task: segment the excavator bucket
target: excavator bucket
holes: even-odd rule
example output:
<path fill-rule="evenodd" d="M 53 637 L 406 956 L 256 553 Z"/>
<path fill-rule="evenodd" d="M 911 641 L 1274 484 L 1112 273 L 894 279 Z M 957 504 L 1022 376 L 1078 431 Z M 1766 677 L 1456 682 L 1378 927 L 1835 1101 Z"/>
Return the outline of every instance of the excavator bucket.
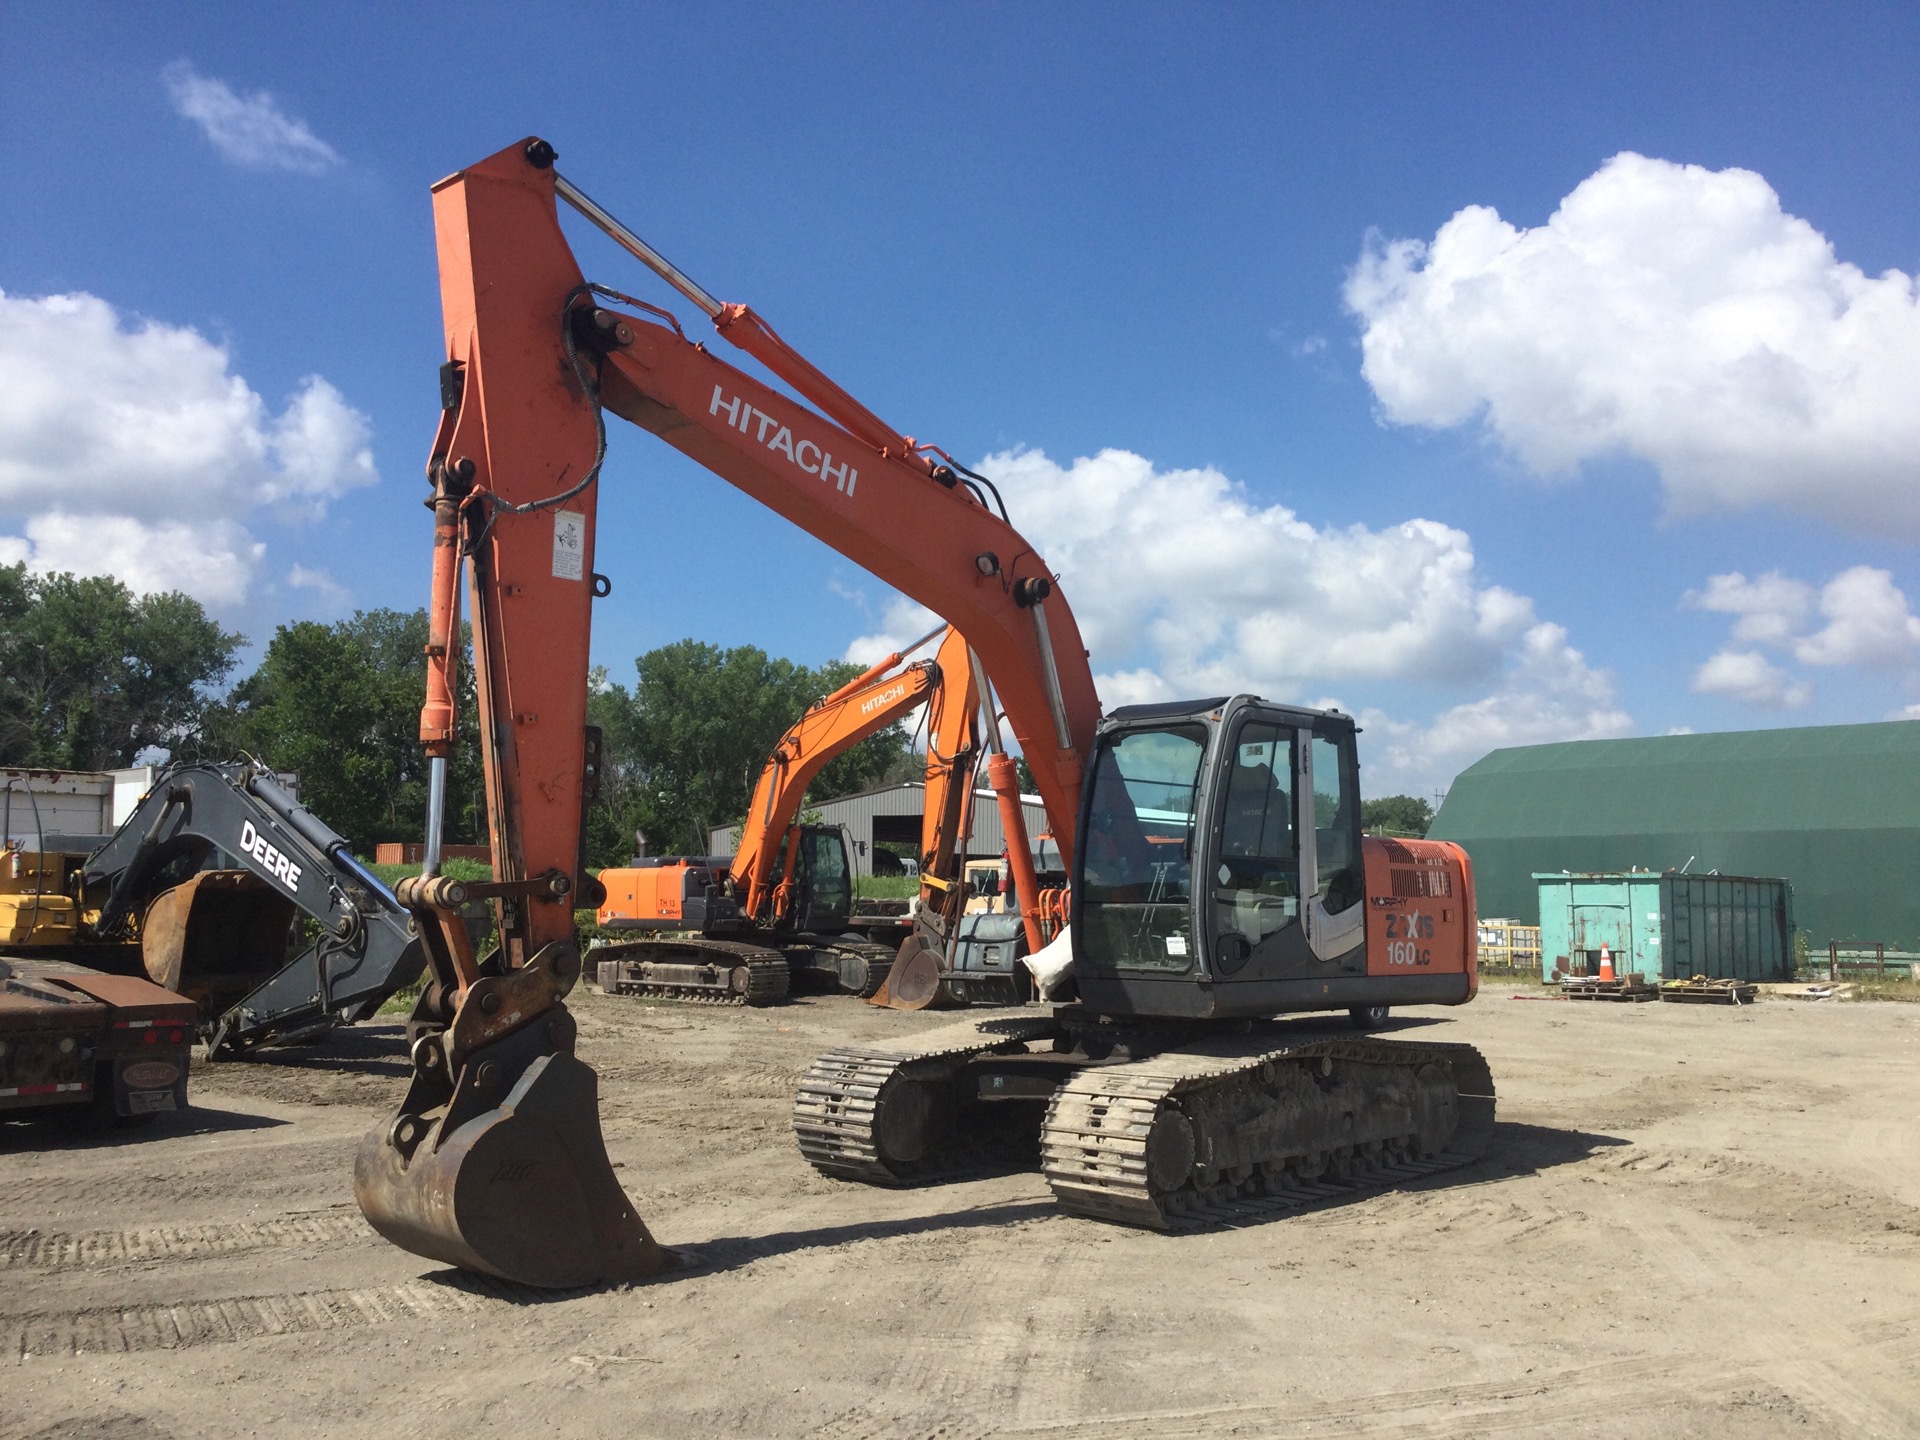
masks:
<path fill-rule="evenodd" d="M 904 940 L 887 980 L 867 1002 L 872 1005 L 906 1011 L 951 1007 L 961 1003 L 946 986 L 941 971 L 942 949 L 929 937 L 916 933 Z"/>
<path fill-rule="evenodd" d="M 414 1113 L 420 1080 L 388 1124 L 366 1135 L 356 1159 L 355 1190 L 361 1209 L 376 1231 L 403 1249 L 450 1265 L 545 1289 L 639 1281 L 670 1267 L 671 1257 L 651 1237 L 614 1174 L 599 1127 L 596 1072 L 562 1048 L 540 1043 L 536 1033 L 572 1027 L 562 1006 L 545 1020 L 476 1050 L 460 1065 L 451 1098 L 437 1116 Z"/>
<path fill-rule="evenodd" d="M 182 884 L 161 892 L 147 907 L 140 926 L 142 964 L 153 983 L 197 999 L 203 1019 L 209 1019 L 251 992 L 261 979 L 279 970 L 288 960 L 294 903 L 248 871 L 201 871 Z"/>

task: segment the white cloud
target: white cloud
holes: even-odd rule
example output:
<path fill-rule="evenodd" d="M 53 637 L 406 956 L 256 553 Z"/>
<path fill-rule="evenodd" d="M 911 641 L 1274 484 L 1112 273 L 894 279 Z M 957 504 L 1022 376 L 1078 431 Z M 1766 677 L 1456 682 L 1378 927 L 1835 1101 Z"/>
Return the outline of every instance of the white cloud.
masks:
<path fill-rule="evenodd" d="M 1466 533 L 1419 518 L 1387 528 L 1317 528 L 1283 505 L 1261 505 L 1216 469 L 1161 470 L 1139 455 L 1111 449 L 1063 466 L 1037 451 L 1003 452 L 979 462 L 1005 496 L 1021 530 L 1059 574 L 1092 655 L 1100 695 L 1107 706 L 1246 690 L 1285 702 L 1318 704 L 1327 688 L 1374 689 L 1485 697 L 1445 709 L 1426 724 L 1375 716 L 1369 763 L 1389 766 L 1388 784 L 1433 784 L 1495 746 L 1623 733 L 1632 723 L 1615 705 L 1611 676 L 1588 665 L 1559 626 L 1540 620 L 1529 598 L 1484 581 Z M 855 641 L 847 656 L 868 663 L 935 622 L 920 606 L 895 599 L 878 630 Z"/>
<path fill-rule="evenodd" d="M 1143 637 L 1162 660 L 1153 668 L 1185 694 L 1254 687 L 1278 696 L 1297 693 L 1308 684 L 1393 679 L 1448 685 L 1489 681 L 1498 674 L 1502 656 L 1535 620 L 1529 599 L 1479 581 L 1468 536 L 1447 526 L 1419 518 L 1383 530 L 1316 528 L 1284 505 L 1261 506 L 1217 469 L 1161 470 L 1139 455 L 1111 449 L 1062 467 L 1039 451 L 1007 452 L 981 461 L 1016 513 L 1023 532 L 1067 580 L 1085 637 L 1095 654 L 1123 654 Z"/>
<path fill-rule="evenodd" d="M 223 158 L 245 167 L 315 174 L 340 165 L 341 157 L 302 121 L 284 113 L 267 91 L 241 96 L 222 80 L 201 75 L 190 62 L 183 59 L 169 65 L 161 72 L 177 114 L 196 123 Z"/>
<path fill-rule="evenodd" d="M 1836 259 L 1830 242 L 1806 221 L 1786 213 L 1762 176 L 1743 170 L 1710 171 L 1623 152 L 1578 186 L 1542 227 L 1520 230 L 1483 205 L 1462 209 L 1431 240 L 1371 241 L 1347 281 L 1346 302 L 1363 323 L 1363 369 L 1387 421 L 1445 429 L 1479 418 L 1497 443 L 1534 472 L 1552 476 L 1611 453 L 1640 457 L 1658 467 L 1673 507 L 1681 513 L 1769 505 L 1857 527 L 1920 534 L 1920 313 L 1913 277 L 1893 269 L 1876 278 Z"/>
<path fill-rule="evenodd" d="M 1738 572 L 1712 576 L 1703 590 L 1686 592 L 1682 604 L 1737 616 L 1730 639 L 1771 649 L 1802 664 L 1910 671 L 1920 662 L 1920 623 L 1888 571 L 1859 565 L 1837 574 L 1820 589 L 1773 571 L 1752 580 Z M 1728 648 L 1714 655 L 1695 674 L 1692 687 L 1696 692 L 1724 696 L 1762 709 L 1801 708 L 1812 698 L 1812 687 L 1769 660 L 1758 648 Z M 1825 624 L 1811 630 L 1816 614 Z"/>
<path fill-rule="evenodd" d="M 1686 593 L 1682 601 L 1697 608 L 1739 616 L 1732 630 L 1733 639 L 1745 642 L 1778 645 L 1789 642 L 1801 629 L 1814 607 L 1814 592 L 1810 586 L 1772 571 L 1751 581 L 1739 572 L 1713 576 L 1703 591 Z"/>
<path fill-rule="evenodd" d="M 22 533 L 0 536 L 0 560 L 26 560 L 35 570 L 115 575 L 136 590 L 179 588 L 213 606 L 243 600 L 263 550 L 245 528 L 245 517 L 264 503 L 286 518 L 316 517 L 332 499 L 376 481 L 367 419 L 319 376 L 309 376 L 277 417 L 231 367 L 228 352 L 191 328 L 123 318 L 105 301 L 86 293 L 28 299 L 0 294 L 0 525 L 21 525 Z"/>
<path fill-rule="evenodd" d="M 891 594 L 885 603 L 879 630 L 858 637 L 849 644 L 842 658 L 864 666 L 872 666 L 945 622 L 925 607 L 897 594 Z M 855 603 L 865 605 L 864 593 L 837 587 L 834 592 Z"/>
<path fill-rule="evenodd" d="M 317 375 L 309 376 L 270 429 L 268 446 L 275 465 L 262 496 L 302 513 L 323 514 L 326 502 L 346 491 L 376 483 L 377 476 L 370 448 L 371 432 L 367 416 L 351 407 L 336 388 Z"/>
<path fill-rule="evenodd" d="M 1803 707 L 1812 697 L 1811 687 L 1768 661 L 1759 651 L 1727 651 L 1718 652 L 1696 671 L 1690 686 L 1695 692 L 1726 697 L 1757 708 L 1774 709 L 1795 709 Z"/>
<path fill-rule="evenodd" d="M 1632 717 L 1618 706 L 1611 673 L 1590 666 L 1581 652 L 1570 645 L 1563 627 L 1542 621 L 1530 626 L 1506 661 L 1498 686 L 1483 698 L 1448 708 L 1426 725 L 1395 720 L 1378 711 L 1363 712 L 1361 719 L 1369 731 L 1380 731 L 1368 768 L 1380 781 L 1368 780 L 1366 788 L 1377 795 L 1399 789 L 1419 790 L 1443 782 L 1496 748 L 1565 741 L 1616 738 L 1635 733 Z"/>
<path fill-rule="evenodd" d="M 1895 586 L 1888 571 L 1858 565 L 1833 578 L 1820 593 L 1819 612 L 1828 622 L 1821 630 L 1794 643 L 1794 657 L 1810 664 L 1892 668 L 1912 664 L 1920 643 L 1920 620 L 1911 615 L 1905 595 Z"/>
<path fill-rule="evenodd" d="M 331 613 L 345 613 L 351 598 L 351 592 L 344 586 L 335 581 L 325 569 L 312 568 L 296 563 L 289 568 L 286 574 L 286 582 L 291 588 L 312 593 L 321 609 Z"/>
<path fill-rule="evenodd" d="M 25 559 L 35 571 L 114 576 L 137 594 L 181 590 L 210 605 L 229 607 L 242 603 L 265 548 L 233 521 L 196 522 L 148 521 L 122 515 L 77 515 L 54 511 L 29 518 L 25 527 L 26 545 L 12 558 Z"/>

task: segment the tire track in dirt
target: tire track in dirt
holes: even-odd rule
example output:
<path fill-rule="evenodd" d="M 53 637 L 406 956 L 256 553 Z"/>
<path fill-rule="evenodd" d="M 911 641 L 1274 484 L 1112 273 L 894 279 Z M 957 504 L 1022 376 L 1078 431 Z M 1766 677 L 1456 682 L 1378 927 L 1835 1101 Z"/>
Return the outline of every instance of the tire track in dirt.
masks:
<path fill-rule="evenodd" d="M 275 1201 L 295 1190 L 300 1179 L 323 1169 L 316 1166 L 263 1174 L 209 1174 L 203 1178 L 180 1175 L 103 1175 L 95 1177 L 51 1177 L 14 1183 L 0 1183 L 0 1212 L 7 1216 L 13 1229 L 29 1228 L 34 1222 L 55 1220 L 75 1211 L 97 1211 L 102 1219 L 132 1211 L 242 1209 L 254 1204 L 277 1209 Z M 339 1188 L 351 1194 L 349 1161 Z M 310 1206 L 314 1198 L 310 1189 L 299 1198 Z"/>
<path fill-rule="evenodd" d="M 166 1226 L 73 1233 L 32 1229 L 0 1229 L 0 1271 L 15 1268 L 40 1270 L 107 1267 L 196 1260 L 262 1249 L 306 1245 L 337 1245 L 355 1240 L 375 1241 L 376 1235 L 358 1214 L 317 1213 L 261 1222 Z"/>
<path fill-rule="evenodd" d="M 1739 1324 L 1728 1324 L 1722 1342 L 1730 1364 L 1785 1391 L 1794 1401 L 1833 1423 L 1840 1433 L 1865 1437 L 1912 1435 L 1920 1425 L 1920 1402 L 1906 1378 L 1920 1347 L 1912 1326 L 1900 1321 L 1867 1326 L 1835 1316 L 1833 1302 L 1811 1286 L 1799 1292 L 1785 1325 L 1762 1299 L 1769 1287 L 1762 1269 L 1764 1248 L 1729 1227 L 1718 1215 L 1726 1198 L 1707 1194 L 1649 1197 L 1624 1190 L 1604 1199 L 1622 1233 L 1633 1233 L 1646 1261 L 1682 1281 L 1693 1295 L 1717 1297 L 1739 1314 Z M 1736 1185 L 1747 1179 L 1744 1165 L 1731 1178 Z"/>
<path fill-rule="evenodd" d="M 1755 1377 L 1707 1358 L 1668 1365 L 1635 1357 L 1495 1380 L 1385 1392 L 1336 1403 L 1233 1405 L 1107 1416 L 1050 1423 L 1005 1423 L 989 1433 L 1007 1440 L 1104 1440 L 1113 1435 L 1153 1435 L 1156 1440 L 1206 1440 L 1229 1435 L 1316 1434 L 1371 1437 L 1375 1440 L 1433 1440 L 1465 1434 L 1546 1433 L 1559 1425 L 1606 1427 L 1627 1415 L 1670 1410 L 1678 1397 L 1709 1405 L 1723 1404 L 1739 1386 L 1756 1384 Z"/>
<path fill-rule="evenodd" d="M 16 1358 L 106 1353 L 116 1354 L 245 1341 L 279 1335 L 323 1333 L 584 1296 L 592 1291 L 544 1291 L 477 1276 L 462 1275 L 447 1281 L 420 1280 L 392 1286 L 311 1290 L 285 1293 L 0 1316 L 0 1353 Z"/>
<path fill-rule="evenodd" d="M 1883 1192 L 1865 1189 L 1834 1178 L 1797 1175 L 1763 1162 L 1714 1151 L 1638 1146 L 1612 1154 L 1599 1164 L 1605 1170 L 1662 1185 L 1698 1211 L 1721 1219 L 1754 1224 L 1779 1235 L 1799 1230 L 1837 1238 L 1884 1240 L 1886 1236 L 1920 1237 L 1920 1209 Z"/>
<path fill-rule="evenodd" d="M 902 1404 L 893 1433 L 961 1436 L 990 1433 L 995 1425 L 984 1414 L 1043 1421 L 1079 1409 L 1090 1381 L 1086 1351 L 1102 1328 L 1101 1318 L 1088 1315 L 1083 1303 L 1063 1297 L 1079 1294 L 1103 1247 L 1076 1236 L 1061 1237 L 1059 1216 L 1014 1223 L 999 1232 L 925 1237 L 910 1247 L 912 1268 L 922 1279 L 913 1305 L 934 1323 L 915 1327 L 884 1385 Z M 1013 1232 L 1024 1232 L 1028 1244 L 1003 1244 Z"/>
<path fill-rule="evenodd" d="M 876 1411 L 865 1407 L 857 1407 L 834 1417 L 806 1434 L 806 1440 L 987 1440 L 995 1433 L 993 1427 L 971 1419 L 952 1419 L 940 1421 L 905 1422 L 898 1413 Z"/>

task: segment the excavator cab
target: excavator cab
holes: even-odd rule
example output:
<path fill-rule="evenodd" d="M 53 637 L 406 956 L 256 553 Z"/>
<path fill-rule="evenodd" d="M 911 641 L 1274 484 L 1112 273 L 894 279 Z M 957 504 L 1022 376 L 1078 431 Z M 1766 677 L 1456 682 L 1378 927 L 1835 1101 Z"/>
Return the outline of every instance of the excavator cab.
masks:
<path fill-rule="evenodd" d="M 801 932 L 833 935 L 844 931 L 849 924 L 853 905 L 852 883 L 848 852 L 843 831 L 839 826 L 803 825 L 797 850 L 796 875 L 792 877 L 797 896 L 794 929 Z"/>
<path fill-rule="evenodd" d="M 1100 727 L 1083 812 L 1074 879 L 1075 974 L 1087 1008 L 1114 1015 L 1228 1018 L 1297 1009 L 1316 990 L 1333 1000 L 1346 982 L 1367 978 L 1364 891 L 1354 722 L 1339 712 L 1308 711 L 1239 696 L 1117 709 Z"/>

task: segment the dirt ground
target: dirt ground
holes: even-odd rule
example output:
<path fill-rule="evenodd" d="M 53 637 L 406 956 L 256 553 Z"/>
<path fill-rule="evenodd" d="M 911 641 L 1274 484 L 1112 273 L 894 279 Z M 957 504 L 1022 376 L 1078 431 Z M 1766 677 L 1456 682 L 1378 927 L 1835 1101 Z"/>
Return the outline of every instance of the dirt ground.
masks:
<path fill-rule="evenodd" d="M 599 1069 L 610 1153 L 654 1233 L 691 1263 L 665 1281 L 555 1300 L 465 1278 L 385 1245 L 362 1223 L 350 1193 L 352 1150 L 404 1088 L 398 1027 L 369 1027 L 321 1048 L 195 1071 L 192 1112 L 124 1137 L 72 1140 L 39 1125 L 0 1129 L 0 1435 L 38 1437 L 578 1435 L 866 1437 L 1315 1436 L 1909 1436 L 1920 1434 L 1920 1006 L 1767 1001 L 1741 1009 L 1584 1005 L 1492 987 L 1462 1011 L 1408 1012 L 1405 1034 L 1480 1045 L 1500 1085 L 1500 1125 L 1486 1160 L 1411 1186 L 1235 1228 L 1166 1237 L 1060 1215 L 1032 1172 L 886 1192 L 825 1180 L 800 1161 L 786 1123 L 794 1079 L 816 1051 L 956 1018 L 892 1015 L 837 998 L 756 1011 L 654 1006 L 578 993 L 582 1056 Z"/>

